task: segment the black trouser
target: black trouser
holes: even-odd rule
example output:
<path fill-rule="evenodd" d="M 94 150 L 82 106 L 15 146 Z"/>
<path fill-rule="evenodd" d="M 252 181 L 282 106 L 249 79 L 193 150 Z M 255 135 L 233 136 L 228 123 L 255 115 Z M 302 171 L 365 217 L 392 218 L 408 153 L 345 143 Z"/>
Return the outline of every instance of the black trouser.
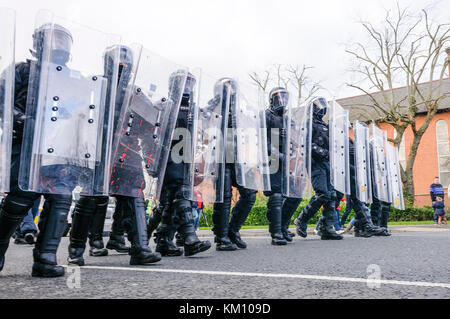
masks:
<path fill-rule="evenodd" d="M 41 213 L 38 226 L 40 231 L 37 237 L 33 254 L 35 261 L 39 259 L 44 262 L 56 264 L 56 252 L 67 225 L 67 216 L 71 205 L 72 199 L 71 195 L 66 195 L 44 194 L 24 191 L 19 188 L 18 179 L 20 163 L 20 154 L 13 153 L 12 158 L 10 191 L 6 197 L 0 210 L 0 257 L 4 256 L 9 244 L 10 238 L 16 229 L 33 205 L 35 201 L 44 195 L 45 199 L 43 210 Z M 59 189 L 67 188 L 67 193 L 71 193 L 73 187 L 62 185 L 57 185 Z"/>
<path fill-rule="evenodd" d="M 371 205 L 371 216 L 373 224 L 377 226 L 386 227 L 387 229 L 387 225 L 390 211 L 390 203 L 388 203 L 381 201 L 375 197 L 373 195 L 373 201 Z"/>
<path fill-rule="evenodd" d="M 239 231 L 247 218 L 256 200 L 256 190 L 251 190 L 243 187 L 237 184 L 234 164 L 227 164 L 225 168 L 224 179 L 224 198 L 223 203 L 215 203 L 213 209 L 213 232 L 218 238 L 228 237 L 228 231 L 239 232 Z M 238 201 L 232 209 L 232 216 L 230 221 L 230 214 L 232 194 L 232 188 L 233 186 L 237 187 L 240 197 Z"/>
<path fill-rule="evenodd" d="M 163 208 L 161 219 L 161 225 L 158 229 L 158 235 L 172 239 L 175 232 L 176 231 L 182 235 L 184 240 L 184 245 L 192 245 L 198 243 L 199 240 L 195 233 L 194 222 L 192 214 L 192 202 L 184 198 L 184 194 L 188 193 L 185 186 L 181 184 L 175 184 L 165 183 L 162 189 L 160 199 L 160 203 Z"/>
<path fill-rule="evenodd" d="M 323 214 L 326 227 L 332 227 L 334 223 L 334 215 L 336 199 L 336 193 L 330 181 L 330 168 L 328 162 L 322 162 L 312 161 L 312 168 L 311 179 L 314 190 L 316 194 L 313 196 L 307 205 L 303 210 L 301 216 L 301 223 L 307 223 L 316 213 L 323 205 Z"/>
<path fill-rule="evenodd" d="M 91 240 L 98 240 L 102 233 L 108 201 L 108 197 L 81 196 L 76 205 L 72 221 L 72 229 L 70 237 L 70 244 L 72 248 L 85 248 L 86 242 L 90 228 L 96 229 L 92 235 Z M 116 195 L 116 210 L 120 210 L 121 222 L 116 227 L 120 230 L 124 229 L 127 233 L 132 246 L 140 248 L 148 246 L 148 242 L 145 216 L 146 212 L 145 202 L 143 198 L 136 198 Z"/>

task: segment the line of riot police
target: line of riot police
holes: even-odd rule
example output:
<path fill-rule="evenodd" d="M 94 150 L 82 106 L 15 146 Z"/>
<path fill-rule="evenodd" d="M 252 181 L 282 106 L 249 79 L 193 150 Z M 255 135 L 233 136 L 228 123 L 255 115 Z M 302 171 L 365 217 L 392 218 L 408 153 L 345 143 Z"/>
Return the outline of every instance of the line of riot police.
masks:
<path fill-rule="evenodd" d="M 212 243 L 198 239 L 193 223 L 192 204 L 199 192 L 205 202 L 213 204 L 213 230 L 217 251 L 230 251 L 247 248 L 239 233 L 255 202 L 257 192 L 262 191 L 268 197 L 267 216 L 273 245 L 286 245 L 295 235 L 288 230 L 292 218 L 302 199 L 314 195 L 295 221 L 298 235 L 306 237 L 307 222 L 323 207 L 320 229 L 321 239 L 343 239 L 333 228 L 334 210 L 345 193 L 355 204 L 356 236 L 388 235 L 387 220 L 391 203 L 401 210 L 403 205 L 397 150 L 387 143 L 385 132 L 358 122 L 353 123 L 354 139 L 349 138 L 348 112 L 333 101 L 317 98 L 295 106 L 287 89 L 278 86 L 269 92 L 269 106 L 266 110 L 259 92 L 230 77 L 216 80 L 199 71 L 178 65 L 144 48 L 139 44 L 123 45 L 119 36 L 103 33 L 43 11 L 38 13 L 33 38 L 32 59 L 14 65 L 14 12 L 1 9 L 4 34 L 0 39 L 0 59 L 1 187 L 7 195 L 0 209 L 0 270 L 2 269 L 11 236 L 36 199 L 44 196 L 45 200 L 39 223 L 39 232 L 33 254 L 33 276 L 56 277 L 64 275 L 64 268 L 57 264 L 56 252 L 65 229 L 74 191 L 80 193 L 72 218 L 68 263 L 81 266 L 85 265 L 84 252 L 89 237 L 90 256 L 106 256 L 109 249 L 130 254 L 130 265 L 145 265 L 160 261 L 163 256 L 192 256 L 209 249 Z M 105 249 L 102 236 L 109 196 L 116 198 L 114 219 L 109 240 Z M 158 202 L 147 224 L 145 198 Z M 239 199 L 231 210 L 233 187 L 239 192 Z M 148 246 L 153 232 L 156 244 L 155 253 Z M 126 247 L 125 232 L 132 246 Z M 329 125 L 324 121 L 328 109 Z"/>

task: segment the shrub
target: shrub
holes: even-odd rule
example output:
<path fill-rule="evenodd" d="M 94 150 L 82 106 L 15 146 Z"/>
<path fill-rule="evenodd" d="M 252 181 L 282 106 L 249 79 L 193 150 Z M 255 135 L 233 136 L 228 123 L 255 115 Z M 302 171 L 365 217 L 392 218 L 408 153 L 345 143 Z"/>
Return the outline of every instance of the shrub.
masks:
<path fill-rule="evenodd" d="M 433 207 L 425 207 L 421 208 L 412 206 L 406 206 L 405 210 L 403 211 L 398 210 L 391 207 L 391 211 L 389 221 L 422 221 L 433 220 Z M 258 194 L 255 204 L 250 213 L 244 225 L 249 226 L 265 226 L 269 224 L 266 216 L 267 206 L 267 197 L 261 194 Z M 310 198 L 306 199 L 303 199 L 293 216 L 291 222 L 293 225 L 293 221 L 307 204 Z M 213 207 L 209 206 L 205 208 L 205 213 L 209 226 L 212 226 L 212 219 Z M 320 210 L 309 222 L 311 224 L 316 224 L 321 215 Z M 340 202 L 340 215 L 342 216 L 346 206 L 344 202 Z M 203 218 L 201 218 L 199 226 L 204 227 L 206 224 Z M 348 223 L 354 216 L 354 211 L 352 211 L 347 220 Z"/>

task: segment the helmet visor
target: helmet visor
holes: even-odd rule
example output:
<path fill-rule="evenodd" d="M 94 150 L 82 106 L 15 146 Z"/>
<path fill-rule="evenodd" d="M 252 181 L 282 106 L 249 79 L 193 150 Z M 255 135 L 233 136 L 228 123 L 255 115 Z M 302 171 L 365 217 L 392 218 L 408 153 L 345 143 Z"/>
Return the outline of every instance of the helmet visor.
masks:
<path fill-rule="evenodd" d="M 72 43 L 72 38 L 66 33 L 60 30 L 54 30 L 53 34 L 52 45 L 52 49 L 55 50 L 59 50 L 69 52 L 71 51 Z"/>
<path fill-rule="evenodd" d="M 195 77 L 194 79 L 192 76 L 188 76 L 186 79 L 185 87 L 184 92 L 184 94 L 192 94 L 193 91 L 196 83 Z"/>
<path fill-rule="evenodd" d="M 274 107 L 284 107 L 288 105 L 289 99 L 289 93 L 286 91 L 276 91 L 276 92 L 272 94 L 273 104 Z"/>

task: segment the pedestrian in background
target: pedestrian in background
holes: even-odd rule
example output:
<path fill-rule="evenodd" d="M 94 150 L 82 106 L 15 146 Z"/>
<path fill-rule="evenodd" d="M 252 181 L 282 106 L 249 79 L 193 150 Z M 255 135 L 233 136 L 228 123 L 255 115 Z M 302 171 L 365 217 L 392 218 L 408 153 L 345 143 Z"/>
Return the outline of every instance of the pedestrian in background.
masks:
<path fill-rule="evenodd" d="M 432 202 L 432 205 L 434 209 L 434 213 L 433 217 L 435 225 L 439 224 L 438 223 L 438 216 L 434 207 L 434 203 L 436 202 L 436 198 L 439 197 L 442 199 L 442 205 L 444 205 L 445 207 L 444 200 L 444 189 L 442 185 L 440 184 L 439 177 L 435 177 L 434 179 L 434 183 L 430 185 L 430 194 Z"/>
<path fill-rule="evenodd" d="M 442 224 L 442 220 L 444 220 L 445 224 L 447 224 L 447 220 L 445 216 L 445 211 L 444 207 L 445 207 L 444 203 L 443 198 L 439 197 L 436 197 L 436 201 L 434 203 L 433 201 L 433 206 L 435 213 L 438 217 L 438 224 L 440 225 Z"/>

